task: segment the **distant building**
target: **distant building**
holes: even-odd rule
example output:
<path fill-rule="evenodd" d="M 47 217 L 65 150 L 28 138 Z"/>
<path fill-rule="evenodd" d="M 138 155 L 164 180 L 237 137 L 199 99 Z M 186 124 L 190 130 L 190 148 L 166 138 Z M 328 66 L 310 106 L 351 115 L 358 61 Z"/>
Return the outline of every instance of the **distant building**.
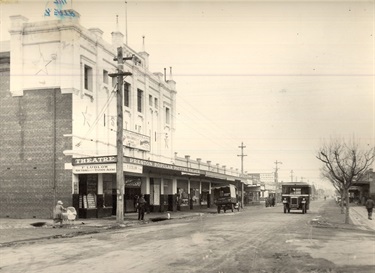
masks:
<path fill-rule="evenodd" d="M 260 178 L 261 182 L 263 182 L 267 185 L 274 185 L 275 181 L 275 173 L 273 172 L 269 173 L 260 173 Z"/>
<path fill-rule="evenodd" d="M 259 196 L 258 201 L 263 200 L 268 197 L 274 195 L 276 191 L 275 179 L 275 175 L 272 171 L 272 173 L 250 173 L 248 174 L 252 179 L 258 186 L 257 191 L 259 191 Z"/>
<path fill-rule="evenodd" d="M 80 25 L 79 13 L 71 10 L 67 14 L 76 14 L 70 17 L 29 23 L 27 18 L 19 15 L 11 17 L 10 43 L 1 43 L 0 62 L 1 83 L 0 90 L 0 217 L 51 217 L 53 207 L 57 200 L 62 200 L 65 206 L 75 206 L 81 218 L 109 216 L 116 213 L 116 163 L 117 159 L 116 140 L 117 119 L 116 104 L 116 78 L 111 78 L 109 74 L 117 72 L 116 52 L 118 47 L 122 47 L 124 55 L 134 57 L 124 64 L 124 71 L 132 72 L 132 76 L 126 77 L 123 84 L 124 154 L 125 193 L 124 198 L 125 212 L 135 211 L 136 198 L 141 193 L 145 195 L 150 211 L 156 211 L 193 209 L 210 206 L 214 201 L 210 198 L 212 186 L 242 182 L 238 172 L 213 167 L 208 163 L 177 157 L 174 151 L 176 104 L 176 84 L 170 75 L 149 72 L 147 52 L 137 52 L 123 44 L 123 35 L 119 32 L 112 32 L 112 44 L 108 43 L 101 38 L 103 33 L 99 28 L 86 29 Z"/>
<path fill-rule="evenodd" d="M 375 173 L 373 169 L 371 167 L 364 175 L 360 180 L 356 181 L 353 182 L 351 187 L 349 189 L 349 202 L 353 202 L 364 205 L 365 202 L 368 197 L 372 197 L 373 200 L 375 200 Z"/>

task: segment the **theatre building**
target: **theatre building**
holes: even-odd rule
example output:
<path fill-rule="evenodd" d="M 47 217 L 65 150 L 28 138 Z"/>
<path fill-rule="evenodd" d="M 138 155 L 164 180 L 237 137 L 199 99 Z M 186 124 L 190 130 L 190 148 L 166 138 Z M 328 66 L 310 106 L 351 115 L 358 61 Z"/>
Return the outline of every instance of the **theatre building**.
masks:
<path fill-rule="evenodd" d="M 175 130 L 176 98 L 176 84 L 172 77 L 171 69 L 162 69 L 164 73 L 153 73 L 149 71 L 149 54 L 143 50 L 139 53 L 124 44 L 123 34 L 117 31 L 112 32 L 112 40 L 110 44 L 102 38 L 103 33 L 99 28 L 86 29 L 80 24 L 79 13 L 71 10 L 70 16 L 30 23 L 23 15 L 11 16 L 10 41 L 1 43 L 0 62 L 1 83 L 0 96 L 0 166 L 1 170 L 0 197 L 0 217 L 39 218 L 50 218 L 57 200 L 62 200 L 65 206 L 75 206 L 81 218 L 103 217 L 115 214 L 117 197 L 116 166 L 117 159 L 116 140 L 117 119 L 116 102 L 117 78 L 109 75 L 117 72 L 117 47 L 122 47 L 124 56 L 133 58 L 125 62 L 123 71 L 132 73 L 121 83 L 123 92 L 124 162 L 125 192 L 124 199 L 125 213 L 135 211 L 136 198 L 142 193 L 148 202 L 150 212 L 159 211 L 192 210 L 212 205 L 210 194 L 213 186 L 231 183 L 236 184 L 241 183 L 238 171 L 229 170 L 184 157 L 178 158 L 173 149 Z"/>

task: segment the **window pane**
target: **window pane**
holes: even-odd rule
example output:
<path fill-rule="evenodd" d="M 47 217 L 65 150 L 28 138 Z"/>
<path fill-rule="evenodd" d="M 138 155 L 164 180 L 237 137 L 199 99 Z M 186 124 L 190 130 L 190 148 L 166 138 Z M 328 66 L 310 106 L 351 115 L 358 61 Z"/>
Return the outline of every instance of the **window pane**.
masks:
<path fill-rule="evenodd" d="M 125 81 L 124 88 L 124 106 L 129 107 L 130 107 L 130 84 L 126 82 Z"/>
<path fill-rule="evenodd" d="M 166 124 L 169 124 L 170 122 L 170 109 L 166 107 L 166 113 L 165 111 L 166 119 Z"/>
<path fill-rule="evenodd" d="M 108 71 L 104 70 L 103 71 L 103 82 L 107 84 L 108 84 Z"/>
<path fill-rule="evenodd" d="M 93 79 L 92 68 L 86 65 L 84 65 L 84 89 L 87 90 L 92 91 L 92 83 Z"/>

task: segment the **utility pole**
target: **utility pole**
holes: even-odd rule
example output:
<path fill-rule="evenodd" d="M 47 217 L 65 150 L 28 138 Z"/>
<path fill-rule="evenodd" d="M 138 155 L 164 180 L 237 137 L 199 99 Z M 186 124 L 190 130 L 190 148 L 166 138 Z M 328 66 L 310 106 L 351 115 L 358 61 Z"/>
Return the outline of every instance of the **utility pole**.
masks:
<path fill-rule="evenodd" d="M 282 164 L 283 163 L 276 160 L 275 163 L 276 166 L 275 171 L 275 196 L 276 202 L 277 202 L 281 201 L 281 197 L 280 193 L 281 193 L 280 189 L 280 185 L 278 183 L 278 164 Z"/>
<path fill-rule="evenodd" d="M 283 163 L 276 160 L 275 163 L 276 166 L 275 171 L 275 183 L 278 183 L 278 171 L 279 169 L 277 165 L 280 164 L 281 164 Z"/>
<path fill-rule="evenodd" d="M 243 149 L 247 147 L 243 145 L 243 141 L 241 144 L 242 145 L 237 147 L 241 148 L 241 155 L 236 155 L 241 157 L 241 173 L 242 177 L 244 175 L 243 162 L 245 160 L 243 160 L 245 156 L 246 156 L 248 155 L 244 155 L 243 150 Z M 244 200 L 244 183 L 241 183 L 241 208 L 243 208 Z"/>
<path fill-rule="evenodd" d="M 247 147 L 243 145 L 243 141 L 241 144 L 242 145 L 237 147 L 241 148 L 241 155 L 236 155 L 239 156 L 241 157 L 241 174 L 243 174 L 243 158 L 248 155 L 244 155 L 243 153 L 243 149 Z"/>
<path fill-rule="evenodd" d="M 116 175 L 117 193 L 116 223 L 123 223 L 124 217 L 124 200 L 125 186 L 123 168 L 123 156 L 124 158 L 123 137 L 123 96 L 122 92 L 123 80 L 124 76 L 129 76 L 133 74 L 129 72 L 123 72 L 123 68 L 124 60 L 129 60 L 134 57 L 123 58 L 123 51 L 122 47 L 117 47 L 117 57 L 113 60 L 118 62 L 118 69 L 117 73 L 109 74 L 110 77 L 117 77 L 117 127 L 116 142 L 117 152 Z"/>

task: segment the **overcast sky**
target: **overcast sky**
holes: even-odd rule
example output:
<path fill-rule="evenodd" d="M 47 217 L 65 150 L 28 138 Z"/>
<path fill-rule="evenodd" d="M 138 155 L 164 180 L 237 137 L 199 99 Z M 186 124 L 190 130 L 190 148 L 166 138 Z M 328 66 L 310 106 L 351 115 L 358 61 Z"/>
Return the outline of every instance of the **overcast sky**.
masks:
<path fill-rule="evenodd" d="M 190 155 L 192 159 L 199 158 L 230 167 L 241 169 L 240 146 L 244 142 L 244 170 L 250 172 L 274 172 L 275 160 L 280 161 L 279 180 L 290 181 L 290 171 L 294 171 L 294 177 L 319 184 L 319 169 L 321 164 L 314 156 L 322 141 L 331 137 L 357 137 L 363 146 L 375 145 L 374 31 L 375 25 L 375 9 L 373 1 L 236 1 L 127 1 L 125 9 L 125 1 L 97 1 L 75 0 L 72 7 L 81 14 L 81 23 L 85 28 L 98 27 L 104 31 L 104 38 L 110 43 L 110 33 L 116 29 L 116 14 L 119 14 L 119 29 L 125 34 L 125 14 L 127 9 L 127 21 L 128 45 L 137 51 L 142 51 L 142 36 L 145 35 L 145 49 L 150 55 L 150 71 L 162 73 L 164 68 L 173 67 L 173 76 L 177 84 L 177 126 L 175 148 L 179 156 Z M 46 20 L 43 16 L 46 5 L 53 6 L 53 1 L 1 1 L 1 40 L 9 40 L 9 15 L 21 14 L 32 20 Z M 11 5 L 3 2 L 18 2 Z"/>

